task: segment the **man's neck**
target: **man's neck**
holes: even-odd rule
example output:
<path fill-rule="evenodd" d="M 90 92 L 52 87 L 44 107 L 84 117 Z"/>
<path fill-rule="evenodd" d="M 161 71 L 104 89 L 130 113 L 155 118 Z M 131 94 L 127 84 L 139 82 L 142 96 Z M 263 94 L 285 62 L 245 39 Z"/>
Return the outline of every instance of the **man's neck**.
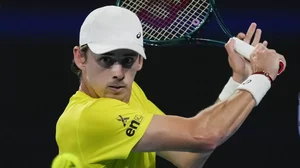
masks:
<path fill-rule="evenodd" d="M 79 91 L 81 91 L 85 93 L 91 97 L 94 98 L 99 98 L 99 97 L 93 89 L 89 87 L 82 81 L 80 82 Z"/>

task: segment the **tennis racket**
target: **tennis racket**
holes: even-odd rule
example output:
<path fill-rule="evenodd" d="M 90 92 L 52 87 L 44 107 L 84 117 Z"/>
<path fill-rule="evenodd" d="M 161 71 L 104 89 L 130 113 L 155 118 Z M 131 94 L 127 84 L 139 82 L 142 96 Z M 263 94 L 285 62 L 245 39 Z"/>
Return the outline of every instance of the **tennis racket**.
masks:
<path fill-rule="evenodd" d="M 202 38 L 199 29 L 207 23 L 211 15 L 214 15 L 219 26 L 227 37 L 235 39 L 235 50 L 246 59 L 250 60 L 250 56 L 254 49 L 254 47 L 247 43 L 233 36 L 224 23 L 216 7 L 214 0 L 117 0 L 117 6 L 123 7 L 133 12 L 138 16 L 142 23 L 144 34 L 144 42 L 146 45 L 157 46 L 164 46 L 188 44 L 204 44 L 224 47 L 227 42 L 212 39 Z M 284 66 L 283 62 L 279 62 L 280 68 L 279 66 L 278 76 L 284 70 Z"/>

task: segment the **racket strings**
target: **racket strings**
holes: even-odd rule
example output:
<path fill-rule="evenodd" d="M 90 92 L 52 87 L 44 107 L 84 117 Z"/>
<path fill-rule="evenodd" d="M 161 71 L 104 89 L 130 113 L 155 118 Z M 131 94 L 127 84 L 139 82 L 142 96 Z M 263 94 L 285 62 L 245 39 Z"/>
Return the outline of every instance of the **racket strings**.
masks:
<path fill-rule="evenodd" d="M 178 23 L 179 27 L 177 32 L 173 33 L 173 36 L 169 37 L 168 35 L 166 38 L 172 38 L 170 39 L 178 38 L 177 35 L 183 35 L 190 32 L 187 31 L 191 31 L 193 30 L 204 20 L 206 15 L 208 15 L 207 8 L 208 10 L 209 5 L 210 4 L 205 1 L 203 1 L 199 3 L 198 1 L 192 1 L 192 2 L 188 7 L 187 9 L 183 11 L 184 15 L 183 20 Z"/>
<path fill-rule="evenodd" d="M 141 20 L 143 26 L 145 39 L 152 40 L 168 40 L 182 37 L 192 33 L 199 25 L 203 23 L 209 14 L 210 7 L 210 3 L 207 2 L 207 0 L 124 0 L 121 5 L 121 6 L 126 8 L 136 13 Z"/>
<path fill-rule="evenodd" d="M 129 0 L 125 0 L 121 6 L 126 8 L 136 13 L 137 13 L 138 17 L 141 19 L 144 31 L 144 37 L 148 39 L 154 39 L 161 35 L 163 29 L 159 30 L 158 27 L 165 27 L 166 23 L 172 21 L 167 16 L 169 15 L 170 11 L 172 11 L 176 10 L 176 6 L 171 6 L 174 5 L 169 2 L 171 1 L 163 0 L 164 1 L 158 0 L 154 0 L 140 1 L 134 5 L 131 3 L 136 3 L 134 2 Z M 177 4 L 180 4 L 180 1 L 178 1 Z M 173 4 L 176 5 L 176 3 Z"/>
<path fill-rule="evenodd" d="M 147 8 L 145 9 L 150 11 L 150 12 L 156 14 L 154 15 L 159 17 L 153 20 L 155 21 L 153 23 L 149 23 L 147 19 L 143 20 L 145 32 L 145 35 L 147 39 L 162 40 L 162 39 L 168 31 L 166 26 L 170 24 L 172 25 L 174 22 L 171 21 L 176 19 L 176 15 L 171 12 L 178 10 L 177 9 L 177 4 L 172 5 L 167 1 L 162 1 L 162 3 L 158 1 L 152 6 L 152 10 L 151 7 L 151 6 L 147 9 Z M 183 4 L 181 5 L 185 5 L 187 4 Z"/>
<path fill-rule="evenodd" d="M 173 15 L 174 18 L 174 16 L 179 15 L 173 19 L 175 19 L 174 22 L 172 22 L 170 26 L 169 26 L 161 32 L 158 32 L 156 36 L 154 38 L 158 39 L 159 40 L 165 40 L 171 38 L 177 37 L 178 35 L 182 30 L 182 28 L 180 28 L 181 25 L 184 26 L 184 24 L 181 24 L 181 19 L 184 19 L 186 15 L 185 16 L 181 16 L 185 13 L 180 10 L 181 7 L 186 7 L 188 9 L 190 5 L 189 2 L 189 0 L 182 0 L 181 3 L 181 5 L 176 6 L 174 5 L 172 10 L 173 11 L 179 11 L 175 14 L 177 15 Z"/>
<path fill-rule="evenodd" d="M 136 13 L 147 6 L 150 0 L 124 0 L 121 5 L 123 7 L 135 13 Z"/>

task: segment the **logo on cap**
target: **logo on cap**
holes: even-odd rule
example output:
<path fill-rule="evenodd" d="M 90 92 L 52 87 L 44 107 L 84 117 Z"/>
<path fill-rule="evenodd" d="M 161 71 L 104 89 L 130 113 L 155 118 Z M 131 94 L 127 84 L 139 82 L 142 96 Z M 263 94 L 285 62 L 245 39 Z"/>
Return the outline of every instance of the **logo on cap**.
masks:
<path fill-rule="evenodd" d="M 141 33 L 140 32 L 136 35 L 137 39 L 139 39 L 141 37 Z"/>

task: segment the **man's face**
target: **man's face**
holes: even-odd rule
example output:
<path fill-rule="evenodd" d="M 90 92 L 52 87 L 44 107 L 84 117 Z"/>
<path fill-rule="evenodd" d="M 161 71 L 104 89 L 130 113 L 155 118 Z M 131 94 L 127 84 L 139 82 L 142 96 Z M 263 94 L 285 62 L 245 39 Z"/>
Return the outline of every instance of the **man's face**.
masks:
<path fill-rule="evenodd" d="M 89 50 L 86 55 L 87 60 L 86 60 L 82 69 L 82 79 L 85 84 L 89 88 L 89 92 L 93 91 L 97 97 L 114 98 L 126 102 L 128 102 L 130 98 L 132 86 L 136 73 L 142 68 L 143 60 L 136 52 L 129 50 L 121 49 L 110 52 L 104 54 L 98 55 L 94 53 Z"/>

